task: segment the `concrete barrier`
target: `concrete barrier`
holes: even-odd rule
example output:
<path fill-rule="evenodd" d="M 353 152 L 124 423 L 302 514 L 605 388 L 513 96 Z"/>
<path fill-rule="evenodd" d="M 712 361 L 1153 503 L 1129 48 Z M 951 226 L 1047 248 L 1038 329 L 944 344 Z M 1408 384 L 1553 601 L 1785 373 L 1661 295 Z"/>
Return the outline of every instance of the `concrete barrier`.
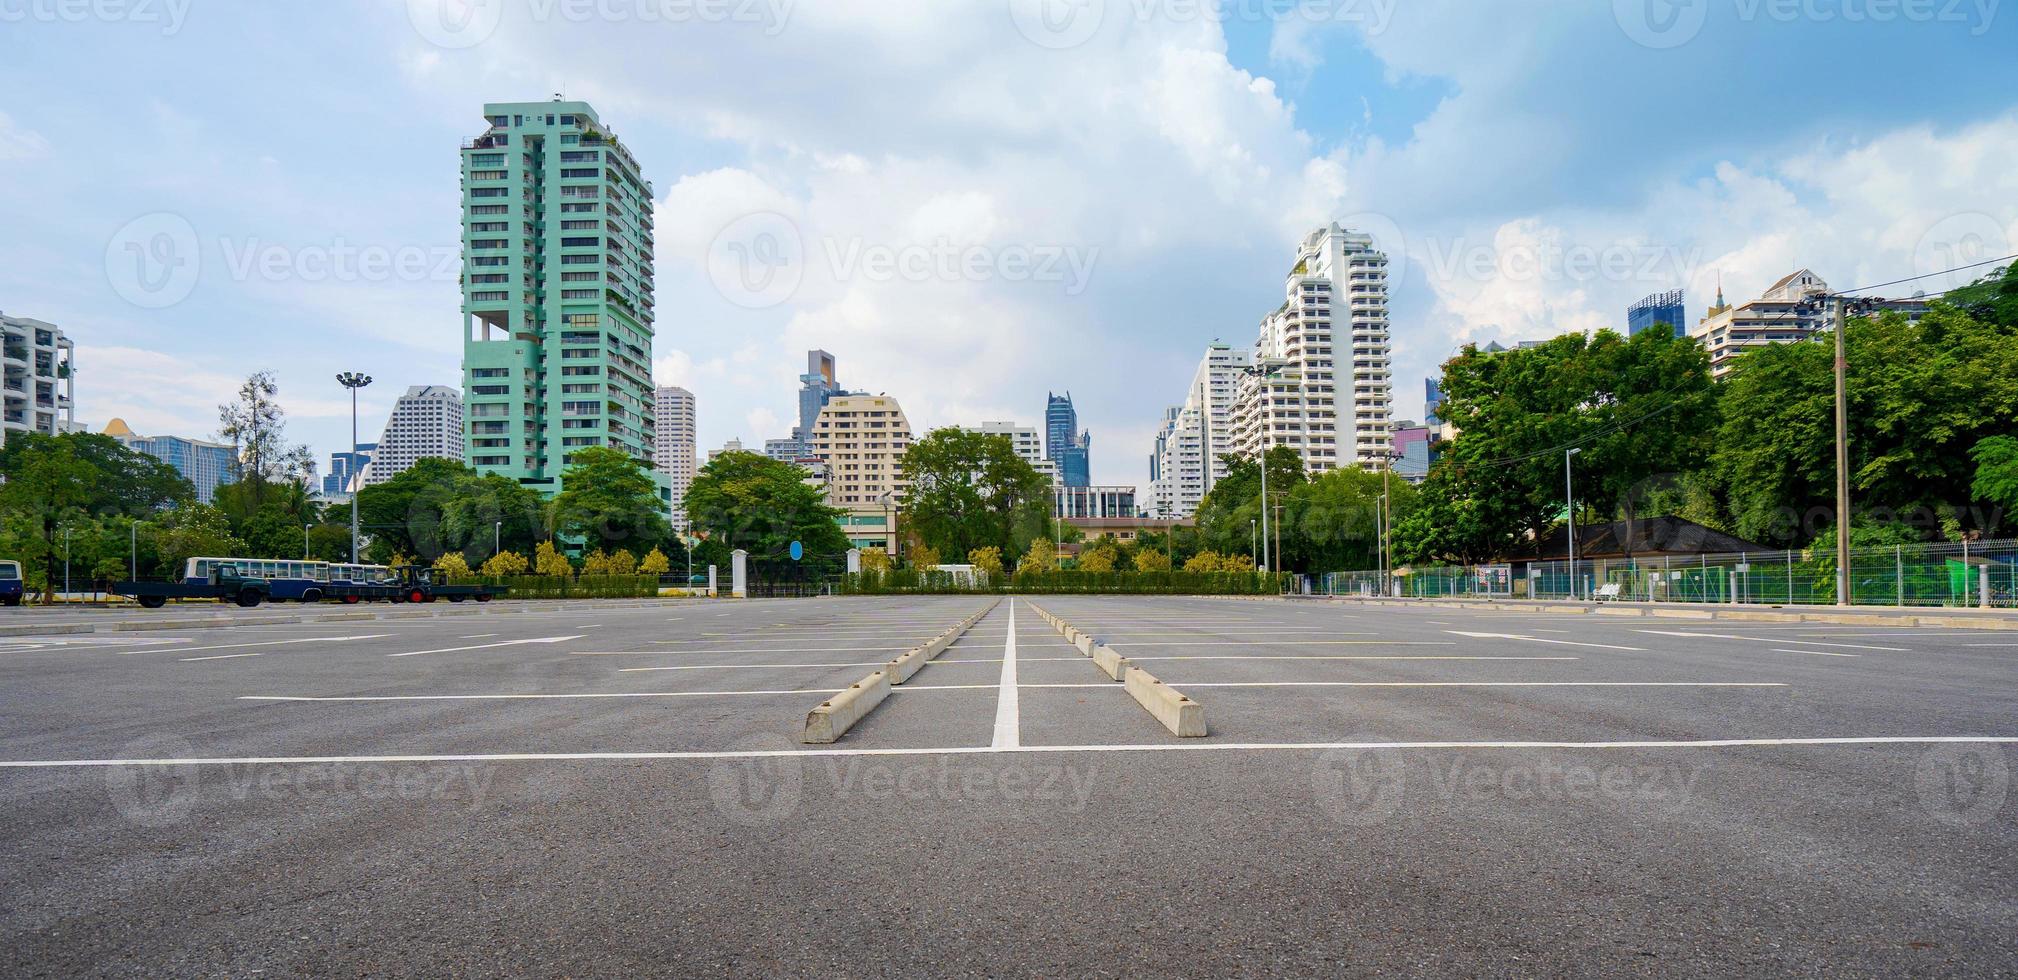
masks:
<path fill-rule="evenodd" d="M 1093 638 L 1081 632 L 1077 638 L 1074 644 L 1081 653 L 1090 657 L 1092 654 L 1096 644 Z"/>
<path fill-rule="evenodd" d="M 1183 738 L 1207 736 L 1208 732 L 1201 705 L 1160 681 L 1141 668 L 1131 666 L 1125 671 L 1124 682 L 1127 692 L 1146 710 L 1174 735 Z"/>
<path fill-rule="evenodd" d="M 1090 655 L 1095 665 L 1108 675 L 1112 680 L 1121 681 L 1132 665 L 1128 659 L 1119 655 L 1114 649 L 1103 644 L 1093 645 Z"/>
<path fill-rule="evenodd" d="M 0 626 L 0 637 L 55 635 L 63 635 L 89 633 L 95 632 L 97 627 L 93 624 L 51 624 L 43 626 L 18 626 L 14 625 Z"/>
<path fill-rule="evenodd" d="M 998 608 L 1001 601 L 999 597 L 986 608 L 956 624 L 927 642 L 910 650 L 889 662 L 884 669 L 890 676 L 890 684 L 901 685 L 907 681 L 928 663 L 946 650 L 983 618 Z"/>
<path fill-rule="evenodd" d="M 807 744 L 830 744 L 835 742 L 887 697 L 891 689 L 890 675 L 886 671 L 878 670 L 823 702 L 808 714 L 801 742 Z"/>

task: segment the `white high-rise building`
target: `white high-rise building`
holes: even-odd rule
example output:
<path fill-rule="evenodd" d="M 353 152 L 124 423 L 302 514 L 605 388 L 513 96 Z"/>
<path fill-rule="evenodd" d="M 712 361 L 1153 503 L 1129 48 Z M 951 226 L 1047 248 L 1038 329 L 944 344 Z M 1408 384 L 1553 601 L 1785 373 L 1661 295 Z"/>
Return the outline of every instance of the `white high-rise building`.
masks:
<path fill-rule="evenodd" d="M 670 484 L 672 497 L 671 521 L 675 529 L 684 532 L 690 529 L 683 501 L 697 471 L 698 459 L 695 395 L 682 387 L 662 386 L 655 390 L 655 430 L 653 454 L 654 467 L 666 476 Z"/>
<path fill-rule="evenodd" d="M 53 436 L 76 429 L 74 410 L 74 345 L 57 326 L 43 321 L 0 313 L 0 445 L 4 445 L 8 432 L 35 432 Z"/>
<path fill-rule="evenodd" d="M 1286 302 L 1263 319 L 1253 361 L 1267 370 L 1267 377 L 1243 376 L 1237 387 L 1231 418 L 1234 451 L 1249 456 L 1279 445 L 1295 448 L 1313 475 L 1352 465 L 1375 469 L 1390 450 L 1391 387 L 1386 255 L 1376 250 L 1371 236 L 1347 230 L 1335 223 L 1310 233 L 1299 246 L 1295 263 L 1285 280 Z"/>
<path fill-rule="evenodd" d="M 1226 474 L 1223 456 L 1236 450 L 1232 429 L 1234 401 L 1241 380 L 1252 359 L 1250 353 L 1216 341 L 1206 349 L 1182 405 L 1166 410 L 1164 429 L 1158 435 L 1152 467 L 1151 512 L 1179 520 L 1192 516 L 1215 482 Z"/>
<path fill-rule="evenodd" d="M 989 435 L 1005 436 L 1011 440 L 1012 446 L 1017 456 L 1027 462 L 1055 486 L 1060 482 L 1056 462 L 1045 457 L 1042 435 L 1036 427 L 1019 425 L 1011 421 L 993 421 L 970 427 L 960 427 L 965 431 Z"/>
<path fill-rule="evenodd" d="M 378 449 L 363 471 L 362 486 L 374 486 L 387 482 L 405 471 L 421 458 L 442 458 L 462 461 L 464 456 L 463 402 L 456 388 L 429 385 L 409 387 L 397 400 L 378 443 Z"/>

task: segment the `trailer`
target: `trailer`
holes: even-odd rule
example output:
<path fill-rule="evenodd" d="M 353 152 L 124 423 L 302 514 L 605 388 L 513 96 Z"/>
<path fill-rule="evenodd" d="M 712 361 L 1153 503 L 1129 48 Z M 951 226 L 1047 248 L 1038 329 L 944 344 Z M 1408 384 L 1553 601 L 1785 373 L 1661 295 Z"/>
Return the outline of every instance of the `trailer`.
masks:
<path fill-rule="evenodd" d="M 238 566 L 228 563 L 211 565 L 204 579 L 173 582 L 152 582 L 130 581 L 115 583 L 110 590 L 112 594 L 133 597 L 144 608 L 152 609 L 161 608 L 171 599 L 198 599 L 229 600 L 244 608 L 255 608 L 272 597 L 271 584 L 264 579 L 242 574 Z"/>
<path fill-rule="evenodd" d="M 443 599 L 458 603 L 468 600 L 488 602 L 507 593 L 505 587 L 488 585 L 444 585 L 435 583 L 432 569 L 408 566 L 395 569 L 394 580 L 374 583 L 348 583 L 332 582 L 322 595 L 325 599 L 351 604 L 372 601 L 388 601 L 396 603 L 425 603 Z"/>

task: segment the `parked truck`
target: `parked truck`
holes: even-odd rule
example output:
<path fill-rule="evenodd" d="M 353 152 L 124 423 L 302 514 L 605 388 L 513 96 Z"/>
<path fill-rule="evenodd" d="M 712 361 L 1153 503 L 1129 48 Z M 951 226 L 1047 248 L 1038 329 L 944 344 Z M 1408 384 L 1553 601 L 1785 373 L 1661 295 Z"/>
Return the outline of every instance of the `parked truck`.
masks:
<path fill-rule="evenodd" d="M 243 575 L 235 564 L 222 563 L 211 566 L 207 578 L 169 582 L 151 582 L 129 581 L 116 583 L 110 590 L 113 594 L 134 597 L 142 607 L 151 609 L 160 608 L 170 599 L 204 599 L 229 600 L 244 608 L 256 607 L 272 597 L 271 586 L 265 579 Z"/>
<path fill-rule="evenodd" d="M 0 560 L 0 605 L 11 607 L 22 605 L 25 590 L 20 563 L 12 560 Z"/>
<path fill-rule="evenodd" d="M 431 568 L 404 566 L 393 570 L 395 575 L 390 581 L 365 583 L 331 583 L 323 594 L 323 598 L 348 604 L 372 601 L 422 603 L 445 599 L 451 602 L 470 600 L 487 602 L 508 592 L 505 587 L 486 585 L 446 585 L 436 583 Z"/>

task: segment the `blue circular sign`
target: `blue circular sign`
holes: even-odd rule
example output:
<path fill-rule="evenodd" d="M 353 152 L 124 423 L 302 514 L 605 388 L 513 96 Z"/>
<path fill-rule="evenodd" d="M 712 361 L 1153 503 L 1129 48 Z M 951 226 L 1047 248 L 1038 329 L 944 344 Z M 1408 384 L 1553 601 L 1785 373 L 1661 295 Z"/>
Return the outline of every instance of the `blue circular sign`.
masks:
<path fill-rule="evenodd" d="M 797 561 L 802 559 L 804 552 L 804 547 L 802 542 L 796 540 L 791 543 L 789 551 L 791 559 Z"/>

